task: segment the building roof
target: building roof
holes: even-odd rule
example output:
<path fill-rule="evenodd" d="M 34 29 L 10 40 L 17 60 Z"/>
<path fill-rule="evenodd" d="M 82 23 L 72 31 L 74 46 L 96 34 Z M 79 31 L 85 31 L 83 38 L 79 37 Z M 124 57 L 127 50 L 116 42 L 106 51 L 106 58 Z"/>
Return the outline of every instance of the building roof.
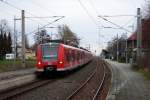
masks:
<path fill-rule="evenodd" d="M 132 36 L 129 36 L 128 40 L 136 40 L 137 36 L 136 32 L 135 32 L 130 35 Z"/>

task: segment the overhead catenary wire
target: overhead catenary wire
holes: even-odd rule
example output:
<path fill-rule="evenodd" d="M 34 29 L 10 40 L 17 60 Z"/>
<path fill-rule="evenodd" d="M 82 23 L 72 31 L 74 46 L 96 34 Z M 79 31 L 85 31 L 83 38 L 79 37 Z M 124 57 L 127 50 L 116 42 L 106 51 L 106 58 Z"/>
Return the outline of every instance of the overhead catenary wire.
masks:
<path fill-rule="evenodd" d="M 2 0 L 0 0 L 1 2 L 6 4 L 18 10 L 22 10 L 21 9 L 11 4 L 6 1 Z"/>
<path fill-rule="evenodd" d="M 107 19 L 100 15 L 97 17 L 99 17 L 108 22 L 118 27 L 119 27 L 119 28 L 131 33 L 132 32 L 123 27 Z M 96 10 L 94 10 L 98 15 L 98 11 L 97 10 L 91 1 L 90 2 L 91 6 Z M 136 16 L 134 15 L 117 15 L 120 16 Z M 80 2 L 80 5 L 81 3 L 84 8 L 86 8 L 84 6 L 80 0 L 77 0 Z M 104 27 L 103 24 L 102 27 Z M 86 10 L 87 9 L 85 9 L 85 10 Z"/>
<path fill-rule="evenodd" d="M 129 32 L 131 32 L 123 27 L 127 24 L 125 24 L 121 26 L 116 24 L 117 23 L 112 22 L 105 18 L 104 17 L 125 17 L 129 16 L 129 17 L 133 16 L 136 17 L 136 15 L 129 14 L 127 15 L 117 15 L 107 16 L 106 14 L 102 19 L 106 21 L 106 19 L 108 23 L 109 22 L 114 25 L 120 28 L 121 29 L 125 30 Z M 99 12 L 98 11 L 91 0 L 89 0 L 90 5 L 92 6 L 97 15 L 99 15 Z M 105 28 L 103 24 L 101 27 Z M 114 29 L 116 29 L 115 27 Z M 101 17 L 102 17 L 102 16 L 101 15 Z"/>
<path fill-rule="evenodd" d="M 45 28 L 46 27 L 54 23 L 63 18 L 65 17 L 63 15 L 62 17 L 55 20 L 45 25 L 44 25 L 40 28 L 39 29 Z M 26 36 L 31 35 L 33 34 L 31 33 L 35 33 L 39 30 L 38 29 L 34 29 L 36 30 L 30 32 L 26 34 Z"/>
<path fill-rule="evenodd" d="M 40 28 L 43 28 L 51 24 L 52 24 L 57 21 L 64 17 L 65 16 L 54 16 L 52 17 L 55 18 L 57 17 L 58 18 L 58 19 L 55 20 L 43 26 L 44 25 L 40 24 L 42 27 Z M 44 17 L 38 17 L 27 11 L 25 12 L 32 16 L 34 17 L 27 17 L 28 19 L 33 21 L 38 22 L 30 18 L 35 18 L 42 19 L 42 21 Z M 23 10 L 19 8 L 8 2 L 1 0 L 0 1 L 3 2 L 5 4 L 6 4 L 20 11 Z M 34 31 L 33 31 L 29 33 L 26 34 L 26 36 L 31 34 L 32 33 L 38 31 L 36 30 Z M 59 18 L 58 17 L 60 17 L 62 18 Z M 50 18 L 52 18 L 51 16 Z M 45 22 L 47 23 L 47 21 Z M 39 25 L 39 22 L 38 23 Z"/>
<path fill-rule="evenodd" d="M 47 18 L 45 19 L 52 18 L 65 17 L 63 16 L 46 16 L 44 17 L 24 17 L 26 18 L 33 21 L 37 22 L 40 26 L 43 26 L 42 23 L 39 23 L 35 20 L 32 19 L 40 19 L 38 18 L 43 19 Z"/>
<path fill-rule="evenodd" d="M 126 26 L 133 21 L 133 18 L 129 20 L 124 24 L 120 26 L 124 27 Z M 102 28 L 109 28 L 116 29 L 120 29 L 120 28 L 108 27 L 103 26 L 105 27 Z M 133 23 L 134 23 L 135 22 L 133 22 Z"/>
<path fill-rule="evenodd" d="M 63 18 L 64 16 L 53 16 L 53 18 L 56 18 L 56 17 L 62 17 L 55 20 L 43 26 L 40 24 L 42 26 L 41 28 L 43 28 L 49 25 L 52 24 L 55 22 Z M 38 19 L 43 19 L 44 17 L 38 17 L 32 14 L 30 12 L 26 11 L 26 13 L 30 14 L 31 16 L 33 16 L 33 17 L 26 17 L 29 18 L 29 20 L 35 21 L 35 20 L 32 19 L 30 18 L 38 18 Z M 3 1 L 3 0 L 0 0 L 2 2 L 16 9 L 21 11 L 22 9 L 19 8 L 13 5 L 11 3 L 8 3 L 9 2 Z M 26 34 L 26 35 L 30 35 L 32 33 L 37 31 L 37 29 L 33 31 Z M 47 21 L 46 22 L 47 23 Z M 37 22 L 37 21 L 36 21 Z M 39 23 L 38 23 L 39 24 Z"/>
<path fill-rule="evenodd" d="M 136 17 L 136 15 L 128 14 L 130 15 L 105 15 L 102 17 L 132 17 L 132 16 Z"/>
<path fill-rule="evenodd" d="M 54 16 L 42 17 L 38 17 L 27 11 L 25 12 L 32 16 L 34 17 L 25 17 L 28 18 L 30 20 L 37 22 L 37 23 L 43 27 L 40 28 L 43 28 L 51 24 L 52 24 L 57 21 L 63 18 L 64 18 L 64 16 Z M 50 18 L 57 18 L 59 19 L 57 19 L 45 25 L 40 24 L 42 23 L 39 24 L 39 21 L 37 21 L 30 18 L 36 18 L 44 20 L 42 19 L 50 17 L 48 18 Z M 16 9 L 21 11 L 23 9 L 21 9 L 18 7 L 17 7 L 14 5 L 6 1 L 2 0 L 0 0 L 2 2 L 5 4 L 6 4 Z M 26 35 L 30 35 L 32 33 L 37 31 L 37 29 L 33 31 L 26 34 Z M 47 21 L 45 22 L 47 23 Z M 61 17 L 59 18 L 58 17 Z"/>
<path fill-rule="evenodd" d="M 62 17 L 57 19 L 47 24 L 46 24 L 39 28 L 40 29 L 42 29 L 54 23 L 63 18 L 64 18 L 64 16 Z M 32 33 L 35 33 L 39 30 L 37 29 L 34 30 L 26 34 L 27 35 L 32 35 Z"/>
<path fill-rule="evenodd" d="M 9 6 L 21 11 L 22 9 L 6 1 L 2 0 L 0 0 L 2 3 L 9 5 Z M 27 11 L 25 12 L 34 17 L 38 17 L 37 16 Z M 42 20 L 43 21 L 47 23 L 46 19 L 45 21 L 43 20 Z M 41 19 L 40 17 L 39 19 Z"/>
<path fill-rule="evenodd" d="M 134 23 L 133 19 L 134 21 L 134 18 L 132 18 L 129 20 L 124 24 L 121 26 L 124 27 L 128 25 L 128 24 L 132 22 L 133 23 Z"/>
<path fill-rule="evenodd" d="M 41 29 L 45 28 L 45 27 L 50 25 L 54 23 L 63 18 L 65 17 L 63 15 L 62 17 L 55 20 L 49 23 L 44 25 L 41 27 L 39 28 Z M 36 32 L 38 29 L 35 30 L 31 32 L 27 33 L 27 35 L 29 35 Z"/>
<path fill-rule="evenodd" d="M 91 0 L 87 0 L 89 1 L 89 3 L 94 10 L 96 14 L 100 14 L 99 13 L 97 9 Z"/>
<path fill-rule="evenodd" d="M 52 13 L 56 15 L 57 15 L 57 13 L 53 11 L 48 8 L 46 8 L 46 7 L 42 5 L 37 2 L 36 2 L 33 0 L 30 1 L 34 3 L 33 4 L 40 8 L 45 9 L 48 13 Z M 38 0 L 36 0 L 36 1 L 37 1 Z"/>
<path fill-rule="evenodd" d="M 92 1 L 93 0 L 88 0 L 89 2 L 89 3 L 94 10 L 97 15 L 99 15 L 99 13 L 97 9 Z M 100 21 L 101 27 L 105 27 L 104 26 Z"/>
<path fill-rule="evenodd" d="M 84 5 L 80 0 L 77 0 L 83 9 L 86 13 L 96 26 L 98 26 L 97 21 L 95 21 L 95 19 L 89 12 Z"/>
<path fill-rule="evenodd" d="M 105 18 L 100 15 L 97 17 L 99 17 L 108 22 L 114 25 L 119 28 L 124 30 L 130 33 L 132 32 L 127 29 L 111 21 Z"/>
<path fill-rule="evenodd" d="M 9 3 L 6 1 L 0 0 L 2 2 L 5 4 L 6 4 L 16 9 L 21 11 L 22 9 L 19 8 L 15 6 L 10 3 Z M 31 20 L 38 23 L 39 24 L 40 23 L 41 25 L 41 23 L 36 21 L 32 19 L 29 20 Z M 28 12 L 31 16 L 32 14 L 31 15 L 28 11 L 27 14 Z"/>
<path fill-rule="evenodd" d="M 47 16 L 43 17 L 25 17 L 26 18 L 35 18 L 39 19 L 40 18 L 40 19 L 47 18 L 57 18 L 55 17 L 59 18 L 57 17 L 64 17 L 62 16 Z"/>

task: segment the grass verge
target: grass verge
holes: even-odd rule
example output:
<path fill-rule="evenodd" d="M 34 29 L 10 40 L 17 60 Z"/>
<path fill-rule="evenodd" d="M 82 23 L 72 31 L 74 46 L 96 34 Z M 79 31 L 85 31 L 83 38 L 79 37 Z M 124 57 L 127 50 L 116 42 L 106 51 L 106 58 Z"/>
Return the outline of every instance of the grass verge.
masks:
<path fill-rule="evenodd" d="M 150 80 L 150 72 L 146 71 L 143 69 L 139 69 L 138 72 L 139 72 L 148 79 Z"/>
<path fill-rule="evenodd" d="M 18 70 L 25 69 L 34 67 L 36 62 L 35 60 L 26 60 L 26 67 L 25 68 L 21 66 L 21 62 L 22 64 L 21 60 L 16 60 L 14 63 L 14 60 L 0 60 L 0 72 L 4 72 Z"/>
<path fill-rule="evenodd" d="M 132 69 L 140 73 L 145 77 L 150 80 L 150 72 L 147 70 L 143 68 L 145 67 L 139 67 L 138 65 L 134 64 L 133 66 L 132 64 Z"/>

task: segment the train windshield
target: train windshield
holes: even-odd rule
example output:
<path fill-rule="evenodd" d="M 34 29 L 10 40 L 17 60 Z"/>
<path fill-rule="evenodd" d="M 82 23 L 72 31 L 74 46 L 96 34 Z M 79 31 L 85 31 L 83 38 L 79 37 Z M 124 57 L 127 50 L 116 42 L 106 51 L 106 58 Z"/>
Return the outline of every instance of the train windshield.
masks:
<path fill-rule="evenodd" d="M 58 55 L 58 45 L 42 45 L 43 56 L 43 60 L 56 60 Z"/>

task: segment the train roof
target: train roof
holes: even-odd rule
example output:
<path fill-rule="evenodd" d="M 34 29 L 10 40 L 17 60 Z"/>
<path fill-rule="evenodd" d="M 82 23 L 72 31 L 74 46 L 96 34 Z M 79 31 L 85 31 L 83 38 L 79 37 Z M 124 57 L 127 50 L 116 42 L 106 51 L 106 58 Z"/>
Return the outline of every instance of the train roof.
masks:
<path fill-rule="evenodd" d="M 65 47 L 69 48 L 76 49 L 88 52 L 90 53 L 91 52 L 83 48 L 79 48 L 68 45 L 61 43 L 45 43 L 43 44 L 39 44 L 42 45 L 49 45 L 56 46 L 63 45 Z"/>
<path fill-rule="evenodd" d="M 42 44 L 39 45 L 50 45 L 57 46 L 61 43 L 46 43 Z"/>
<path fill-rule="evenodd" d="M 69 45 L 61 44 L 64 45 L 66 47 L 76 49 L 88 52 L 90 53 L 90 51 L 80 48 L 74 47 Z"/>

